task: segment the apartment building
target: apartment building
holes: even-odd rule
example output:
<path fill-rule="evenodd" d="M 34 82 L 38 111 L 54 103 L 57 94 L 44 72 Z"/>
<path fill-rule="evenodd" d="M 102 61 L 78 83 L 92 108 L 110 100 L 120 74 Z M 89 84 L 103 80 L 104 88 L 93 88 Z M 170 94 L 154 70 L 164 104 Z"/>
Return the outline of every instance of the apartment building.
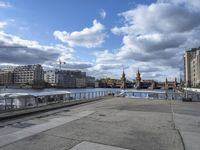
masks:
<path fill-rule="evenodd" d="M 10 72 L 3 71 L 0 71 L 0 85 L 6 85 L 4 86 L 13 85 L 14 81 L 14 77 L 13 72 L 8 71 Z"/>
<path fill-rule="evenodd" d="M 25 84 L 32 85 L 37 84 L 44 81 L 44 72 L 42 66 L 39 64 L 35 65 L 31 65 L 23 66 L 19 66 L 14 69 L 14 84 L 27 85 Z"/>
<path fill-rule="evenodd" d="M 44 77 L 45 82 L 46 82 L 52 85 L 51 86 L 63 88 L 82 88 L 86 87 L 86 73 L 78 70 L 50 70 L 45 72 Z"/>
<path fill-rule="evenodd" d="M 76 86 L 76 79 L 72 72 L 67 70 L 61 70 L 57 72 L 56 75 L 56 81 L 57 87 L 68 88 L 75 88 Z"/>
<path fill-rule="evenodd" d="M 57 84 L 56 80 L 57 82 L 57 79 L 58 75 L 57 77 L 58 70 L 47 70 L 49 71 L 45 71 L 44 74 L 44 81 L 48 83 L 52 86 L 55 87 Z"/>
<path fill-rule="evenodd" d="M 184 79 L 187 87 L 195 87 L 200 85 L 200 48 L 192 48 L 192 49 L 185 52 L 184 57 Z"/>
<path fill-rule="evenodd" d="M 13 66 L 5 66 L 1 68 L 0 71 L 0 85 L 6 85 L 4 86 L 13 85 L 14 81 L 14 76 L 13 72 L 15 67 Z"/>

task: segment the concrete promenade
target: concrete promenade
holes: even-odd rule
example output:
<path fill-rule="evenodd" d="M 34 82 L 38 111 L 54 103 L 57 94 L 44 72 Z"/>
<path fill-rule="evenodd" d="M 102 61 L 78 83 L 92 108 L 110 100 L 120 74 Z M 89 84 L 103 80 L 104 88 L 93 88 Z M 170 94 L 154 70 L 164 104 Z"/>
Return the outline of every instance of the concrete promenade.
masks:
<path fill-rule="evenodd" d="M 149 100 L 126 98 L 117 98 L 113 97 L 108 99 L 93 102 L 74 106 L 57 110 L 53 110 L 50 112 L 46 112 L 28 117 L 21 118 L 5 123 L 5 126 L 0 128 L 0 150 L 82 150 L 159 150 L 184 150 L 184 148 L 194 150 L 199 147 L 200 131 L 199 129 L 200 103 L 184 103 L 177 101 L 172 102 L 163 100 Z"/>

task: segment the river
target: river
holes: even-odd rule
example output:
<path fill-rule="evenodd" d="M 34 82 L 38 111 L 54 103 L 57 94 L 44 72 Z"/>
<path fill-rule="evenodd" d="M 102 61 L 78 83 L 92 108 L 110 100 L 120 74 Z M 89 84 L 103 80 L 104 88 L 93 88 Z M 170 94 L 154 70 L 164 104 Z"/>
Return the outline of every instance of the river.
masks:
<path fill-rule="evenodd" d="M 121 91 L 121 89 L 119 88 L 91 88 L 77 89 L 73 89 L 57 88 L 53 88 L 37 89 L 26 89 L 22 88 L 24 89 L 18 88 L 8 88 L 0 87 L 0 93 L 30 93 L 45 92 L 62 91 L 66 91 L 74 93 L 87 92 L 105 91 Z M 141 91 L 139 92 L 145 91 L 143 92 L 149 91 L 160 92 L 164 92 L 165 90 L 158 89 L 150 90 L 143 89 L 139 90 L 133 89 L 127 89 L 127 91 L 136 91 L 134 92 Z M 170 91 L 172 90 L 167 90 Z"/>

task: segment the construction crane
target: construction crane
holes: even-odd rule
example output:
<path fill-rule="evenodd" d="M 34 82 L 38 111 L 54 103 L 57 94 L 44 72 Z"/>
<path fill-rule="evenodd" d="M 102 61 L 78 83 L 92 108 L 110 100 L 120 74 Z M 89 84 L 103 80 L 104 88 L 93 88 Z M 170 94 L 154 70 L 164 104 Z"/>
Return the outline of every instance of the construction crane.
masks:
<path fill-rule="evenodd" d="M 67 63 L 60 60 L 59 61 L 59 70 L 61 70 L 61 68 L 62 66 L 60 65 L 65 64 Z"/>

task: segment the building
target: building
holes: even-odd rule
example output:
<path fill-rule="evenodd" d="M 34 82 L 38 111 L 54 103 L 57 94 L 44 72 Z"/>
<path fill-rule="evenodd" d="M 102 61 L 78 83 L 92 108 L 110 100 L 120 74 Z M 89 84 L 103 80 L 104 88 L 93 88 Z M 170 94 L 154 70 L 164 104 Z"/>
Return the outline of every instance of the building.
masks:
<path fill-rule="evenodd" d="M 187 87 L 196 87 L 200 85 L 200 48 L 192 48 L 192 49 L 185 52 L 184 57 L 184 77 L 185 83 Z"/>
<path fill-rule="evenodd" d="M 14 84 L 19 85 L 37 85 L 35 84 L 39 85 L 41 83 L 43 83 L 44 79 L 44 72 L 42 66 L 39 64 L 35 65 L 31 65 L 23 66 L 19 66 L 14 69 Z"/>
<path fill-rule="evenodd" d="M 98 81 L 98 86 L 101 88 L 120 88 L 121 86 L 121 79 L 115 79 L 107 78 L 103 78 L 96 81 L 97 83 Z"/>
<path fill-rule="evenodd" d="M 13 85 L 14 81 L 14 74 L 13 73 L 14 67 L 10 66 L 6 66 L 6 67 L 1 68 L 0 73 L 0 85 L 8 86 L 9 85 Z"/>
<path fill-rule="evenodd" d="M 1 71 L 0 69 L 1 73 L 2 71 L 5 72 L 13 72 L 16 67 L 17 66 L 5 66 L 1 67 Z"/>
<path fill-rule="evenodd" d="M 82 72 L 78 70 L 60 70 L 55 73 L 55 77 L 56 85 L 57 87 L 66 88 L 85 88 L 86 86 L 86 73 L 84 72 Z"/>
<path fill-rule="evenodd" d="M 87 76 L 86 79 L 86 86 L 89 87 L 95 87 L 95 77 Z"/>
<path fill-rule="evenodd" d="M 76 79 L 76 88 L 86 88 L 86 72 L 76 71 L 74 71 L 74 75 Z"/>
<path fill-rule="evenodd" d="M 56 83 L 57 79 L 58 75 L 57 77 L 58 70 L 47 70 L 49 71 L 45 71 L 44 74 L 44 80 L 47 84 L 48 83 L 53 87 L 55 87 L 57 85 L 57 81 Z"/>
<path fill-rule="evenodd" d="M 58 70 L 60 71 L 56 72 L 55 81 L 56 79 L 56 86 L 62 88 L 75 88 L 76 86 L 76 79 L 72 73 L 70 72 L 72 71 L 62 70 Z"/>
<path fill-rule="evenodd" d="M 99 85 L 99 81 L 95 81 L 95 88 L 99 88 L 100 86 Z"/>
<path fill-rule="evenodd" d="M 0 71 L 0 85 L 8 86 L 9 85 L 13 85 L 14 81 L 14 77 L 13 72 L 8 71 L 10 72 L 2 71 Z"/>

